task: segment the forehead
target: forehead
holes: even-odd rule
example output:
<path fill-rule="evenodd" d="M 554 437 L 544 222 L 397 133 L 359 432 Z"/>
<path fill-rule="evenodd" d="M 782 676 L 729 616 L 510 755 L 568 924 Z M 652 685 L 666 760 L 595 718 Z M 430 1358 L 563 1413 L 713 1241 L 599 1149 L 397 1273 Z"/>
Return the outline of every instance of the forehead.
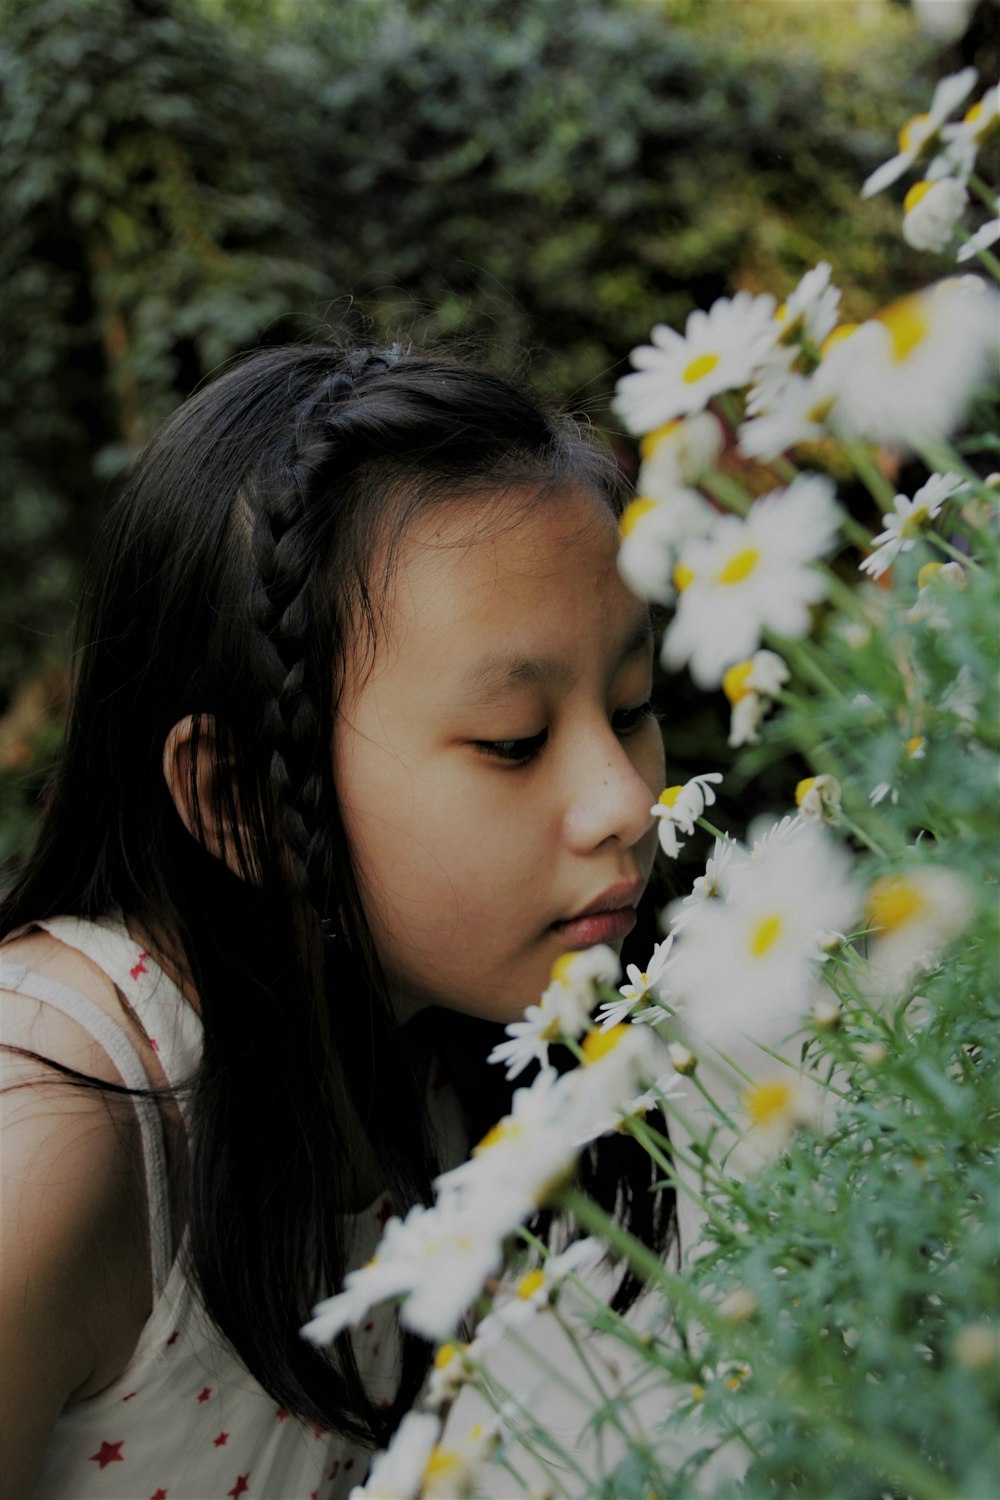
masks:
<path fill-rule="evenodd" d="M 484 654 L 557 655 L 579 650 L 580 639 L 594 642 L 636 633 L 649 616 L 645 606 L 625 589 L 618 574 L 618 526 L 607 502 L 591 490 L 568 487 L 541 492 L 527 487 L 495 495 L 464 497 L 433 507 L 414 519 L 397 546 L 375 647 L 364 664 L 357 663 L 356 687 L 370 674 L 414 672 L 430 692 L 468 677 Z"/>

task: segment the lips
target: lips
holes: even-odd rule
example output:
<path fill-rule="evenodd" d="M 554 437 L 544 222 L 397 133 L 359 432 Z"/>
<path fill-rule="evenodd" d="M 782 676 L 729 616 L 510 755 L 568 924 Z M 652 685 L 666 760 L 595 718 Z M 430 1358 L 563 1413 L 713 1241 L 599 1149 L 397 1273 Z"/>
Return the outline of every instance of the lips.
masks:
<path fill-rule="evenodd" d="M 552 928 L 571 948 L 583 948 L 622 941 L 636 923 L 635 907 L 646 883 L 640 879 L 609 887 L 599 896 L 571 917 L 553 923 Z"/>
<path fill-rule="evenodd" d="M 620 883 L 606 889 L 600 896 L 568 918 L 555 924 L 559 926 L 566 925 L 591 916 L 619 911 L 624 908 L 634 909 L 642 893 L 645 883 L 641 878 Z"/>

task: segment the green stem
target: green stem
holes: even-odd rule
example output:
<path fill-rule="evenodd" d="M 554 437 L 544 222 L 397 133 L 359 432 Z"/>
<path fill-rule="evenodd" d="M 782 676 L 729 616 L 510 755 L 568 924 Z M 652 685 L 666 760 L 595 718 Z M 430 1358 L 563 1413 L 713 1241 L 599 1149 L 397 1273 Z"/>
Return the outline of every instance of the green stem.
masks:
<path fill-rule="evenodd" d="M 980 262 L 999 283 L 1000 281 L 1000 261 L 993 255 L 989 249 L 983 247 L 977 249 L 974 253 L 976 257 Z"/>
<path fill-rule="evenodd" d="M 972 173 L 968 180 L 968 185 L 974 194 L 993 212 L 994 216 L 1000 211 L 997 207 L 997 193 L 976 174 Z"/>
<path fill-rule="evenodd" d="M 791 483 L 799 474 L 797 467 L 786 458 L 780 455 L 771 461 L 771 466 L 777 475 L 787 483 Z"/>
<path fill-rule="evenodd" d="M 695 1074 L 690 1075 L 695 1086 L 709 1105 L 718 1119 L 730 1129 L 739 1134 L 741 1129 L 732 1118 L 713 1097 Z"/>
<path fill-rule="evenodd" d="M 710 1332 L 720 1337 L 732 1337 L 733 1329 L 697 1293 L 685 1277 L 668 1270 L 655 1253 L 620 1225 L 578 1188 L 569 1187 L 559 1195 L 559 1205 L 583 1227 L 600 1238 L 622 1257 L 633 1271 L 649 1286 L 657 1287 Z"/>
<path fill-rule="evenodd" d="M 719 471 L 715 471 L 702 481 L 704 487 L 728 509 L 742 516 L 748 514 L 752 501 L 740 483 Z"/>
<path fill-rule="evenodd" d="M 953 473 L 959 476 L 983 496 L 993 502 L 997 496 L 985 487 L 981 476 L 970 467 L 956 448 L 944 439 L 927 438 L 915 444 L 921 458 L 929 472 Z"/>
<path fill-rule="evenodd" d="M 873 853 L 883 859 L 888 859 L 888 853 L 875 841 L 853 820 L 841 811 L 840 820 L 842 824 L 853 836 Z"/>
<path fill-rule="evenodd" d="M 516 1435 L 518 1443 L 527 1448 L 549 1470 L 549 1465 L 535 1450 L 532 1444 L 539 1444 L 550 1450 L 563 1463 L 587 1484 L 589 1480 L 588 1476 L 572 1456 L 556 1439 L 548 1429 L 540 1426 L 533 1412 L 514 1396 L 484 1368 L 479 1366 L 484 1379 L 501 1397 L 500 1402 L 494 1401 L 495 1409 L 500 1410 L 502 1406 L 513 1407 L 528 1420 L 531 1430 L 531 1442 L 520 1434 Z M 511 1330 L 507 1336 L 512 1344 L 529 1354 L 532 1362 L 542 1367 L 559 1383 L 565 1385 L 566 1381 L 561 1375 L 539 1352 L 534 1346 L 527 1345 L 526 1341 Z M 584 1401 L 583 1393 L 572 1387 L 577 1400 Z"/>
<path fill-rule="evenodd" d="M 892 511 L 895 494 L 891 485 L 879 468 L 868 445 L 858 442 L 845 441 L 842 446 L 857 475 L 863 482 L 875 500 L 884 511 Z"/>
<path fill-rule="evenodd" d="M 840 700 L 844 698 L 844 693 L 829 677 L 821 665 L 818 654 L 805 642 L 794 641 L 783 637 L 775 639 L 775 647 L 793 666 L 795 671 L 802 677 L 812 682 L 814 686 L 820 687 L 830 697 Z"/>
<path fill-rule="evenodd" d="M 697 825 L 717 838 L 725 842 L 732 842 L 731 837 L 720 830 L 705 817 L 701 816 L 695 820 Z"/>
<path fill-rule="evenodd" d="M 973 558 L 959 550 L 936 532 L 927 532 L 926 539 L 929 543 L 970 571 L 980 572 L 980 566 Z"/>

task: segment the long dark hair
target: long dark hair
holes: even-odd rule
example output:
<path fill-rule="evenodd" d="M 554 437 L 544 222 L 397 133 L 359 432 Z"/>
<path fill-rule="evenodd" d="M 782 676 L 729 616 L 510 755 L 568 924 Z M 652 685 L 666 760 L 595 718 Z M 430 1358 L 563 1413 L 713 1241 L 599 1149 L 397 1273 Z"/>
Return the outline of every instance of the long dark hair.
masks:
<path fill-rule="evenodd" d="M 369 1399 L 345 1339 L 331 1361 L 299 1337 L 313 1304 L 345 1275 L 345 1108 L 359 1120 L 384 1171 L 396 1212 L 429 1198 L 437 1165 L 412 1056 L 395 1023 L 359 895 L 332 774 L 331 742 L 348 645 L 363 629 L 373 642 L 394 548 L 421 507 L 525 485 L 583 484 L 618 504 L 615 467 L 574 423 L 554 417 L 508 380 L 450 358 L 394 350 L 352 352 L 306 345 L 251 354 L 183 405 L 148 446 L 103 531 L 79 625 L 74 689 L 66 742 L 33 854 L 0 910 L 0 932 L 62 913 L 94 918 L 119 909 L 176 959 L 200 998 L 205 1050 L 192 1089 L 186 1196 L 192 1275 L 210 1315 L 249 1369 L 280 1404 L 315 1422 L 378 1442 L 411 1402 L 427 1365 L 427 1346 L 408 1338 L 399 1400 L 387 1414 Z M 649 1160 L 619 1137 L 586 1155 L 583 1182 L 650 1244 L 665 1244 L 672 1198 L 651 1193 Z M 170 728 L 190 714 L 196 721 L 189 787 L 196 837 L 179 818 L 161 767 Z M 467 1099 L 482 1098 L 469 1083 L 495 1036 L 438 1012 L 443 1049 L 475 1054 L 471 1069 L 454 1070 Z M 626 1279 L 617 1296 L 623 1304 L 636 1290 Z"/>

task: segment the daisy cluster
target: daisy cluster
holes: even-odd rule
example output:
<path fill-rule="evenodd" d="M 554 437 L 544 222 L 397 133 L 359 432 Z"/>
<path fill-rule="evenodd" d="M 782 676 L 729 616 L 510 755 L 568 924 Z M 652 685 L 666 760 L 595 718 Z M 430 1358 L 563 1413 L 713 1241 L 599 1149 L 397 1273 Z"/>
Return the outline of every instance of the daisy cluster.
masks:
<path fill-rule="evenodd" d="M 944 444 L 996 367 L 1000 298 L 988 282 L 972 275 L 944 281 L 890 303 L 862 324 L 838 322 L 841 296 L 824 261 L 805 274 L 785 302 L 741 291 L 689 316 L 683 335 L 660 324 L 632 355 L 633 370 L 619 381 L 615 405 L 626 426 L 641 438 L 637 495 L 622 515 L 619 569 L 633 592 L 672 611 L 662 642 L 661 661 L 668 670 L 686 668 L 699 688 L 722 688 L 732 706 L 731 745 L 755 744 L 762 721 L 789 681 L 788 644 L 810 637 L 819 611 L 827 609 L 836 583 L 827 564 L 846 534 L 866 545 L 861 570 L 875 581 L 972 493 L 964 470 L 936 470 L 911 494 L 893 493 L 878 467 Z M 858 467 L 883 509 L 882 528 L 872 537 L 844 514 L 830 473 L 795 463 L 838 453 Z"/>
<path fill-rule="evenodd" d="M 861 190 L 864 197 L 875 195 L 911 173 L 917 176 L 905 196 L 902 232 L 907 243 L 918 250 L 942 253 L 955 245 L 957 230 L 969 209 L 970 184 L 992 215 L 957 247 L 956 260 L 965 262 L 994 245 L 1000 237 L 1000 203 L 975 176 L 978 156 L 1000 138 L 1000 88 L 993 84 L 972 104 L 967 103 L 979 80 L 976 68 L 968 67 L 938 82 L 928 110 L 907 120 L 898 133 L 899 150 L 868 177 Z M 963 105 L 967 106 L 961 120 L 952 118 Z"/>
<path fill-rule="evenodd" d="M 343 1289 L 319 1305 L 302 1334 L 321 1345 L 364 1318 L 372 1304 L 399 1298 L 401 1323 L 431 1340 L 448 1340 L 471 1311 L 488 1279 L 502 1270 L 507 1242 L 572 1177 L 580 1150 L 633 1115 L 644 1113 L 676 1087 L 665 1047 L 654 1037 L 623 1026 L 606 1033 L 588 1020 L 597 1002 L 596 980 L 619 977 L 618 961 L 611 949 L 598 947 L 560 959 L 544 1005 L 530 1008 L 540 1016 L 507 1027 L 511 1041 L 494 1056 L 515 1077 L 531 1060 L 544 1063 L 531 1084 L 513 1092 L 511 1111 L 478 1144 L 467 1161 L 436 1179 L 436 1202 L 412 1207 L 404 1219 L 390 1218 L 373 1260 L 346 1276 Z M 557 1041 L 573 1043 L 583 1035 L 579 1066 L 563 1074 L 548 1063 L 548 1046 Z"/>

